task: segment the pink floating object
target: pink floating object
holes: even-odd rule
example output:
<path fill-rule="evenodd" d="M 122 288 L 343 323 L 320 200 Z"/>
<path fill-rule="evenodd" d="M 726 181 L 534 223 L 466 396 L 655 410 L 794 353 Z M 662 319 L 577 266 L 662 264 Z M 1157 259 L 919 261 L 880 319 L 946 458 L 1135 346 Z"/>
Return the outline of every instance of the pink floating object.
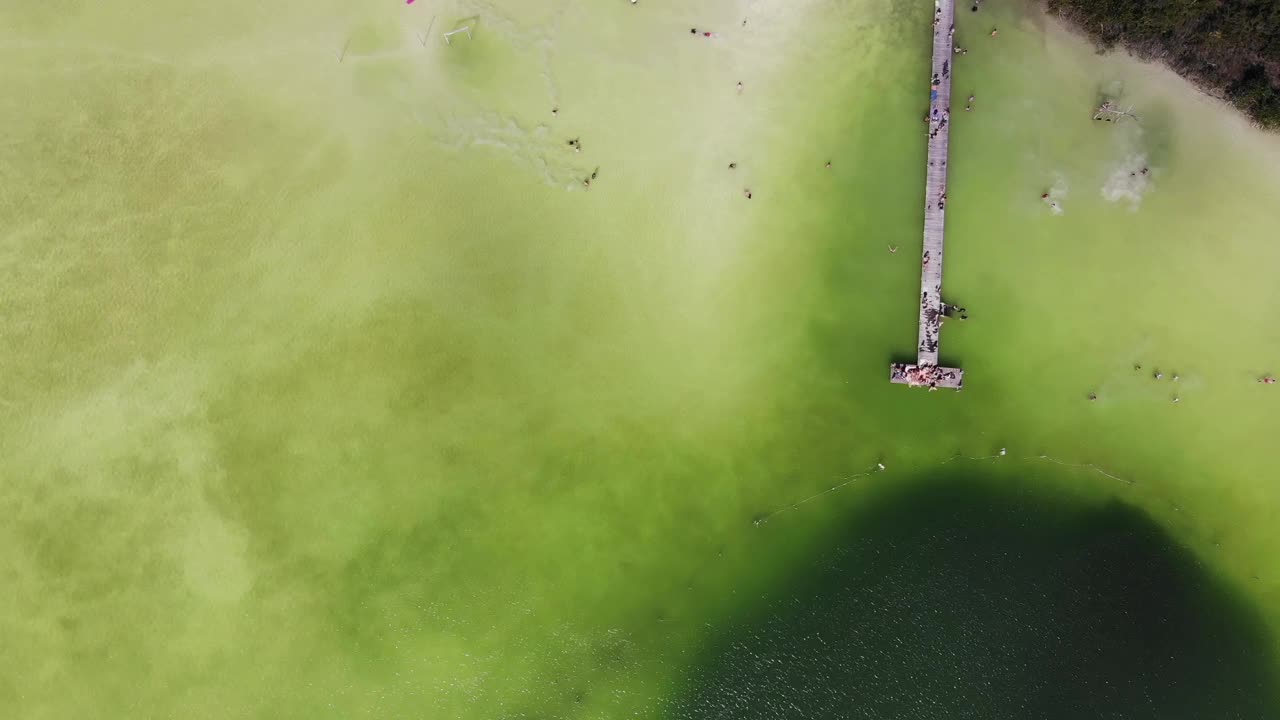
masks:
<path fill-rule="evenodd" d="M 415 1 L 416 0 L 406 0 L 406 5 L 412 5 Z"/>

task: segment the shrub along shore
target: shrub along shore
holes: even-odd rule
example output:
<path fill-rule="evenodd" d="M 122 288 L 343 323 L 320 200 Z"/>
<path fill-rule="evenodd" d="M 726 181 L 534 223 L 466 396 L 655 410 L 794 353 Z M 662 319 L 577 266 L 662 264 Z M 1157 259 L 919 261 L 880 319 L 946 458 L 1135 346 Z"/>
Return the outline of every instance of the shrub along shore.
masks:
<path fill-rule="evenodd" d="M 1191 0 L 1047 0 L 1047 10 L 1081 29 L 1106 50 L 1120 45 L 1142 58 L 1161 61 L 1210 92 L 1227 99 L 1264 128 L 1280 131 L 1280 0 L 1229 0 L 1225 2 L 1195 2 Z"/>

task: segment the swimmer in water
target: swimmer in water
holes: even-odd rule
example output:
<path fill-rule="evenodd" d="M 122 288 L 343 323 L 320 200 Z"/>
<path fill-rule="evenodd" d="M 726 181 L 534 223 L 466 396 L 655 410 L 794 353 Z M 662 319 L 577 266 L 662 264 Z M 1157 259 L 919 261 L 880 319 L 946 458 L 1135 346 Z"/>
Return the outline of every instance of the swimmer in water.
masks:
<path fill-rule="evenodd" d="M 731 162 L 728 167 L 732 170 L 732 169 L 736 169 L 737 165 L 736 162 Z"/>
<path fill-rule="evenodd" d="M 751 199 L 753 195 L 751 191 L 748 187 L 747 189 L 744 189 L 744 194 L 747 199 Z"/>
<path fill-rule="evenodd" d="M 736 90 L 740 95 L 743 91 L 744 87 L 743 82 L 739 81 L 736 86 Z"/>
<path fill-rule="evenodd" d="M 998 34 L 998 29 L 994 28 L 993 29 L 990 34 L 991 37 L 996 37 Z"/>

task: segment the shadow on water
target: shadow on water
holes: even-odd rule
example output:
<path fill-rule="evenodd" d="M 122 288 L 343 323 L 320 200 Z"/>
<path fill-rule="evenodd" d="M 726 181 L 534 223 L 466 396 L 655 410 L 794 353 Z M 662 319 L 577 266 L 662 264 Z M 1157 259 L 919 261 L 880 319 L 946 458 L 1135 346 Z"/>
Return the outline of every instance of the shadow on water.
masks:
<path fill-rule="evenodd" d="M 725 635 L 714 638 L 669 716 L 675 718 L 1062 718 L 1280 718 L 1273 650 L 1261 618 L 1140 511 L 1115 501 L 1090 503 L 1046 494 L 1011 491 L 974 475 L 920 482 L 867 503 L 850 518 L 822 556 L 813 559 Z"/>

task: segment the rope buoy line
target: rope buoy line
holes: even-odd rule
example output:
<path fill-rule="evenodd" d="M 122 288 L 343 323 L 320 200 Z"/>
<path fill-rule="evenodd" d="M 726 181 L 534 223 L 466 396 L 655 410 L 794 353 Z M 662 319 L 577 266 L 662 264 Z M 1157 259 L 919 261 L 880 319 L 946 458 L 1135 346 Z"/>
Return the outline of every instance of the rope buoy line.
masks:
<path fill-rule="evenodd" d="M 883 464 L 878 463 L 875 469 L 850 476 L 840 483 L 820 492 L 756 518 L 752 520 L 754 526 L 761 526 L 776 516 L 792 510 L 798 510 L 801 506 L 841 489 L 861 479 L 886 470 Z M 1130 486 L 1135 485 L 1136 481 L 1118 476 L 1092 463 L 1073 463 L 1058 459 L 1046 454 L 1034 455 L 1013 459 L 1031 462 L 1046 462 L 1069 468 L 1085 470 Z M 986 456 L 968 456 L 957 454 L 937 464 L 944 465 L 957 461 L 981 462 L 1008 458 L 1006 449 L 1002 448 L 997 454 Z"/>

